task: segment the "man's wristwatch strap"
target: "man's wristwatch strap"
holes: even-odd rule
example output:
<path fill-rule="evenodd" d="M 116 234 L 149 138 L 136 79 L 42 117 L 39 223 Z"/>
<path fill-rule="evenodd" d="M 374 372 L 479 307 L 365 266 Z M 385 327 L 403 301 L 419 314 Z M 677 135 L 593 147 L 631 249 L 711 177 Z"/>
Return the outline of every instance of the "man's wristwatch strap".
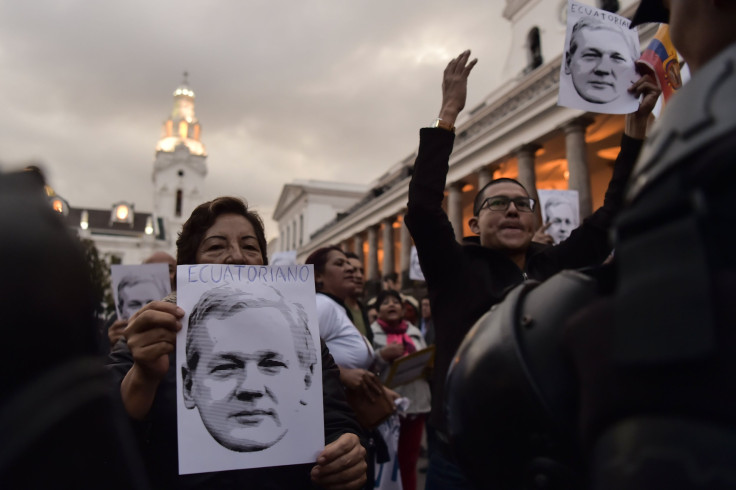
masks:
<path fill-rule="evenodd" d="M 432 124 L 431 125 L 432 128 L 438 128 L 453 132 L 455 131 L 455 126 L 445 121 L 444 121 L 440 118 L 436 118 Z"/>

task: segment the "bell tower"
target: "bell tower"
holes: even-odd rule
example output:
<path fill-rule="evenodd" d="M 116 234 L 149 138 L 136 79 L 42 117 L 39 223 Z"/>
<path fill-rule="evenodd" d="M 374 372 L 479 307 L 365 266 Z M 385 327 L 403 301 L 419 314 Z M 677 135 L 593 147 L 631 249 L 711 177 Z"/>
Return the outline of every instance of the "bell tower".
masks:
<path fill-rule="evenodd" d="M 156 147 L 152 178 L 154 186 L 154 214 L 164 220 L 167 231 L 167 236 L 175 238 L 195 207 L 202 202 L 204 181 L 207 172 L 205 147 L 200 140 L 201 126 L 196 117 L 194 107 L 195 95 L 188 85 L 188 73 L 184 72 L 183 82 L 174 92 L 173 108 L 170 117 L 163 123 L 161 136 Z"/>

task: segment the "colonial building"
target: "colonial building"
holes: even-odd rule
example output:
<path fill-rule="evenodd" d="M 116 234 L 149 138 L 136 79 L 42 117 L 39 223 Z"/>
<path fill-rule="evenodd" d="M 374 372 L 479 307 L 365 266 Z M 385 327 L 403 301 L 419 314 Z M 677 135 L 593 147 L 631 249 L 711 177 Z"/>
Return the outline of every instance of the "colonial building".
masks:
<path fill-rule="evenodd" d="M 313 180 L 296 180 L 283 187 L 273 213 L 273 219 L 279 223 L 279 237 L 269 244 L 269 256 L 276 252 L 282 252 L 296 250 L 307 242 L 312 235 L 325 225 L 341 215 L 363 198 L 370 187 L 366 185 L 329 182 Z"/>
<path fill-rule="evenodd" d="M 195 93 L 188 87 L 186 72 L 183 83 L 173 92 L 174 100 L 173 109 L 168 119 L 163 123 L 161 136 L 156 146 L 152 172 L 154 212 L 138 212 L 133 203 L 124 201 L 114 203 L 107 209 L 76 208 L 68 205 L 63 199 L 50 195 L 52 205 L 65 215 L 68 225 L 77 231 L 81 237 L 93 240 L 99 252 L 112 263 L 139 264 L 156 251 L 164 251 L 176 256 L 175 240 L 181 227 L 196 205 L 202 202 L 204 181 L 207 173 L 206 150 L 200 139 L 201 128 L 194 111 Z"/>
<path fill-rule="evenodd" d="M 576 189 L 579 194 L 581 219 L 602 204 L 604 193 L 611 176 L 613 162 L 618 153 L 625 116 L 586 113 L 556 105 L 565 36 L 567 0 L 507 0 L 503 16 L 511 23 L 512 41 L 504 70 L 509 79 L 476 106 L 465 110 L 457 124 L 454 150 L 451 157 L 444 204 L 458 240 L 471 233 L 467 223 L 472 214 L 472 201 L 476 191 L 493 178 L 515 177 L 536 195 L 536 189 Z M 314 249 L 334 243 L 363 257 L 368 280 L 376 281 L 388 272 L 399 272 L 405 282 L 408 277 L 412 240 L 403 222 L 411 171 L 415 157 L 414 153 L 393 166 L 358 203 L 309 236 L 308 240 L 297 248 L 297 259 L 302 262 Z M 638 4 L 636 0 L 598 1 L 597 5 L 631 18 Z M 655 28 L 650 27 L 640 31 L 642 46 L 652 37 Z"/>

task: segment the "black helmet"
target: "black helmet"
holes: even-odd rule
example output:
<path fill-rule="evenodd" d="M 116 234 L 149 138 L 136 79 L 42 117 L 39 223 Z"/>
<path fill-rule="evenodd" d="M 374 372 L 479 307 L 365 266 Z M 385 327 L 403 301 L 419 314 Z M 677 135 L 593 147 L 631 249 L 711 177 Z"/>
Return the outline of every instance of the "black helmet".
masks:
<path fill-rule="evenodd" d="M 515 489 L 538 488 L 570 490 L 583 487 L 584 473 L 575 435 L 576 394 L 577 389 L 573 367 L 561 349 L 563 327 L 571 315 L 597 297 L 596 282 L 592 277 L 576 271 L 563 271 L 543 283 L 528 281 L 511 290 L 504 301 L 496 305 L 474 325 L 459 348 L 448 374 L 446 408 L 449 436 L 454 454 L 470 479 L 481 488 Z"/>

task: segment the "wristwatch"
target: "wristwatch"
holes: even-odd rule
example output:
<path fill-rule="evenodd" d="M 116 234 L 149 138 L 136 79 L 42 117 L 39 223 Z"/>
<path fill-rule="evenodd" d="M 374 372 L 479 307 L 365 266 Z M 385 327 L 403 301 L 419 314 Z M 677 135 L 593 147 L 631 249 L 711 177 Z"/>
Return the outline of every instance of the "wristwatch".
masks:
<path fill-rule="evenodd" d="M 433 122 L 430 127 L 443 129 L 454 133 L 455 129 L 455 126 L 445 121 L 444 121 L 440 118 L 436 118 Z"/>

